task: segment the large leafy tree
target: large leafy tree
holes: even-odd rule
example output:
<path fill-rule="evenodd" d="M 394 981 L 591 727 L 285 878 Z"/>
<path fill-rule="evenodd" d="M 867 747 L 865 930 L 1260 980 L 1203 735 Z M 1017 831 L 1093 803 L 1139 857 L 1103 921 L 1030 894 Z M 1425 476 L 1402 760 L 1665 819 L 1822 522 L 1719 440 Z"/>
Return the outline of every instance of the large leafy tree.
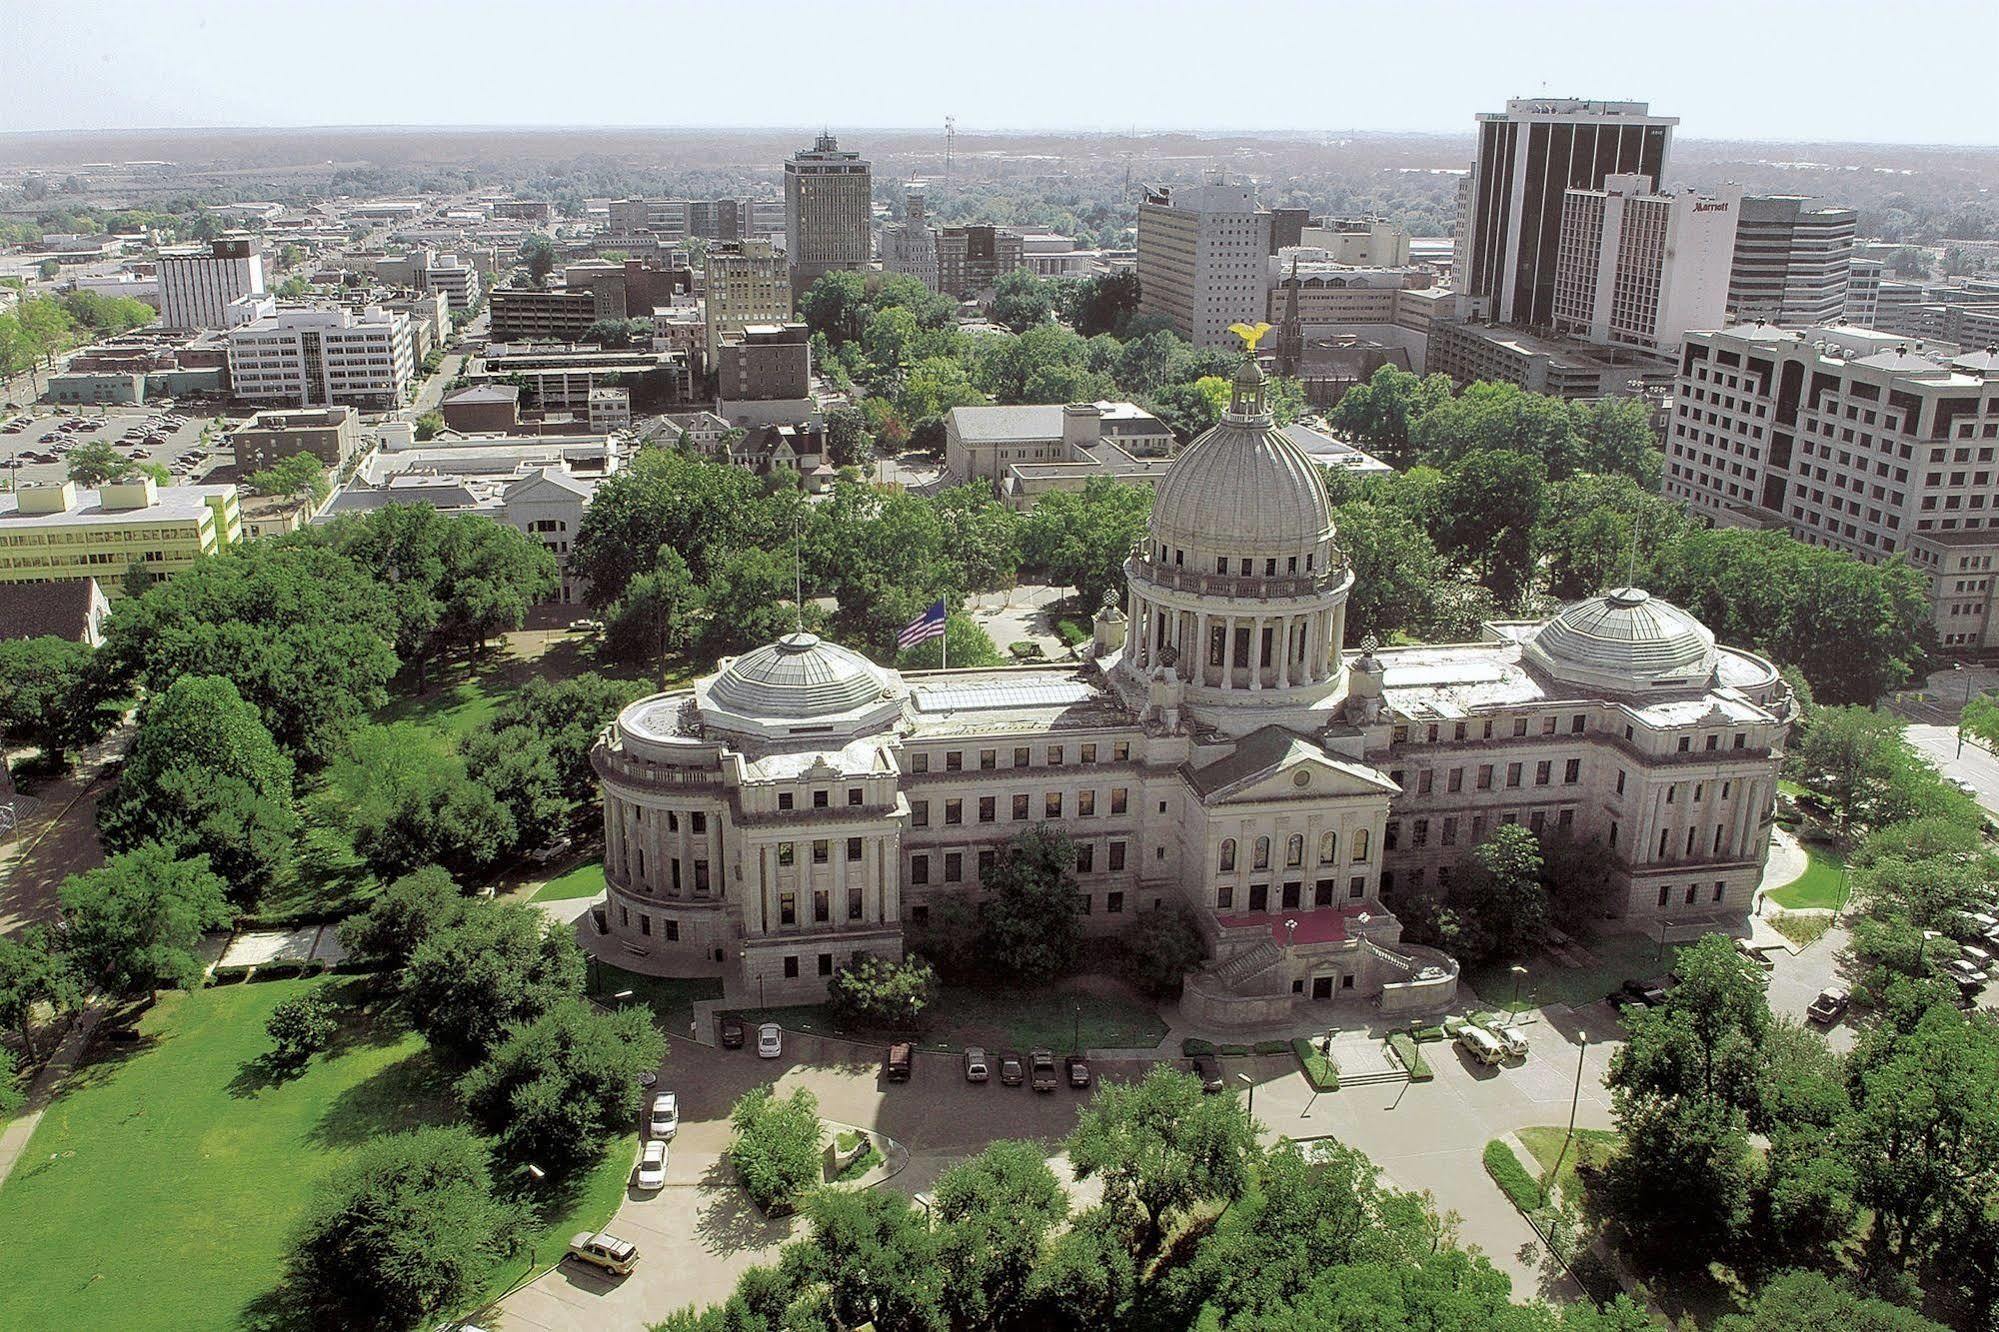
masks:
<path fill-rule="evenodd" d="M 684 651 L 692 643 L 703 598 L 684 560 L 669 548 L 661 550 L 658 567 L 633 575 L 622 596 L 605 608 L 605 650 L 618 660 L 654 665 L 668 654 Z"/>
<path fill-rule="evenodd" d="M 1479 381 L 1454 398 L 1433 404 L 1410 424 L 1411 441 L 1428 462 L 1448 468 L 1461 459 L 1480 452 L 1510 452 L 1537 459 L 1546 475 L 1558 481 L 1582 469 L 1586 460 L 1586 443 L 1569 404 L 1558 398 L 1529 392 L 1509 383 Z"/>
<path fill-rule="evenodd" d="M 1439 405 L 1451 400 L 1452 386 L 1449 377 L 1439 374 L 1424 377 L 1384 364 L 1364 383 L 1353 386 L 1342 397 L 1328 418 L 1335 429 L 1361 447 L 1399 468 L 1411 461 L 1414 450 L 1411 439 L 1412 426 Z"/>
<path fill-rule="evenodd" d="M 900 961 L 864 953 L 834 972 L 828 983 L 828 1001 L 845 1015 L 865 1022 L 894 1027 L 914 1026 L 935 995 L 938 980 L 933 969 L 922 958 L 913 956 Z"/>
<path fill-rule="evenodd" d="M 470 1296 L 505 1253 L 524 1218 L 492 1198 L 485 1146 L 464 1128 L 423 1128 L 370 1141 L 322 1182 L 297 1231 L 288 1260 L 289 1281 L 304 1305 L 325 1325 L 384 1330 L 413 1328 Z"/>
<path fill-rule="evenodd" d="M 994 868 L 984 879 L 985 908 L 980 931 L 980 952 L 996 973 L 1029 981 L 1047 979 L 1073 967 L 1080 948 L 1080 901 L 1075 875 L 1075 845 L 1060 833 L 1042 824 L 1013 838 L 996 856 Z"/>
<path fill-rule="evenodd" d="M 758 478 L 744 469 L 701 461 L 670 450 L 644 450 L 623 470 L 599 484 L 571 552 L 570 567 L 589 582 L 592 600 L 604 606 L 620 599 L 634 575 L 657 568 L 662 547 L 681 554 L 698 585 L 706 582 L 725 553 L 750 547 L 776 547 L 791 535 L 792 510 L 776 499 L 766 499 Z"/>
<path fill-rule="evenodd" d="M 198 950 L 203 933 L 227 927 L 231 919 L 224 881 L 211 870 L 205 857 L 178 858 L 161 846 L 150 844 L 112 857 L 100 868 L 69 876 L 59 887 L 67 949 L 84 975 L 107 991 L 124 995 L 164 985 L 188 988 L 199 982 L 203 966 Z"/>
<path fill-rule="evenodd" d="M 797 1087 L 780 1099 L 769 1086 L 758 1086 L 741 1096 L 731 1109 L 730 1121 L 734 1134 L 727 1156 L 741 1183 L 755 1203 L 766 1210 L 790 1202 L 818 1182 L 821 1174 L 821 1146 L 824 1134 L 818 1115 L 818 1101 L 807 1088 Z"/>
<path fill-rule="evenodd" d="M 1251 1166 L 1258 1156 L 1254 1123 L 1235 1097 L 1206 1097 L 1197 1078 L 1160 1064 L 1137 1084 L 1102 1083 L 1065 1144 L 1078 1178 L 1101 1177 L 1106 1199 L 1133 1209 L 1138 1221 L 1137 1252 L 1149 1253 L 1164 1236 L 1168 1218 L 1204 1201 L 1230 1203 L 1249 1187 Z"/>
<path fill-rule="evenodd" d="M 499 733 L 522 729 L 545 740 L 555 761 L 563 792 L 573 800 L 583 801 L 595 795 L 596 783 L 589 756 L 596 739 L 624 707 L 648 691 L 642 684 L 589 671 L 563 680 L 531 679 L 507 698 L 497 708 L 492 726 Z"/>
<path fill-rule="evenodd" d="M 1753 1305 L 1745 1312 L 1726 1315 L 1715 1324 L 1716 1332 L 1800 1332 L 1805 1329 L 1845 1332 L 1944 1332 L 1944 1327 L 1913 1310 L 1856 1293 L 1815 1271 L 1797 1271 L 1781 1274 L 1757 1292 Z"/>
<path fill-rule="evenodd" d="M 1055 305 L 1056 288 L 1054 283 L 1039 278 L 1024 268 L 1000 275 L 995 286 L 995 295 L 989 309 L 992 319 L 1017 334 L 1048 321 Z"/>
<path fill-rule="evenodd" d="M 1121 601 L 1125 591 L 1124 562 L 1143 539 L 1153 499 L 1149 488 L 1123 486 L 1104 478 L 1092 478 L 1081 492 L 1058 492 L 1042 497 L 1023 524 L 1020 537 L 1023 564 L 1043 569 L 1052 582 L 1075 586 L 1085 607 L 1095 609 L 1108 594 Z"/>
<path fill-rule="evenodd" d="M 1176 995 L 1186 974 L 1198 966 L 1207 951 L 1195 919 L 1184 907 L 1154 908 L 1138 913 L 1121 934 L 1123 952 L 1121 968 L 1127 978 L 1144 993 L 1161 996 Z"/>
<path fill-rule="evenodd" d="M 1536 567 L 1536 540 L 1546 493 L 1546 466 L 1538 456 L 1499 449 L 1481 449 L 1466 453 L 1446 471 L 1438 494 L 1445 520 L 1441 543 L 1446 550 L 1469 564 L 1504 607 L 1517 606 L 1532 586 Z"/>
<path fill-rule="evenodd" d="M 259 713 L 227 678 L 191 676 L 178 679 L 146 703 L 117 791 L 99 807 L 99 824 L 108 850 L 128 850 L 146 841 L 158 841 L 177 854 L 203 853 L 231 887 L 234 900 L 245 905 L 270 885 L 288 862 L 298 823 L 292 792 L 293 761 L 276 746 Z"/>
<path fill-rule="evenodd" d="M 341 941 L 353 957 L 397 971 L 406 964 L 416 947 L 441 929 L 458 921 L 473 905 L 445 869 L 431 864 L 393 880 L 369 905 L 366 911 L 345 921 L 340 932 Z"/>
<path fill-rule="evenodd" d="M 1526 827 L 1516 824 L 1501 824 L 1467 853 L 1452 880 L 1447 899 L 1450 946 L 1467 959 L 1479 960 L 1496 955 L 1516 955 L 1538 942 L 1545 930 L 1549 914 L 1548 892 L 1542 881 L 1543 862 L 1539 841 Z"/>
<path fill-rule="evenodd" d="M 502 1150 L 512 1159 L 564 1174 L 598 1159 L 610 1141 L 630 1128 L 635 1088 L 641 1076 L 659 1068 L 667 1047 L 644 1006 L 606 1014 L 579 999 L 569 999 L 527 1023 L 511 1028 L 485 1059 L 461 1079 L 457 1089 L 476 1118 L 497 1137 Z"/>
<path fill-rule="evenodd" d="M 581 992 L 584 978 L 584 957 L 570 930 L 524 904 L 485 904 L 441 924 L 413 948 L 400 981 L 400 996 L 418 1029 L 436 1046 L 470 1062 L 494 1047 L 510 1027 L 530 1023 Z"/>
<path fill-rule="evenodd" d="M 341 796 L 341 809 L 366 862 L 380 875 L 402 874 L 433 862 L 466 875 L 482 874 L 519 845 L 521 833 L 512 810 L 469 774 L 465 757 L 439 747 L 434 734 L 412 723 L 362 727 L 352 735 L 331 767 L 330 786 Z M 552 765 L 544 778 L 551 783 L 556 779 Z"/>
<path fill-rule="evenodd" d="M 67 752 L 99 740 L 117 717 L 111 705 L 116 688 L 106 667 L 89 646 L 52 635 L 34 638 L 0 641 L 0 736 L 15 744 L 36 746 L 50 761 L 61 762 Z"/>
<path fill-rule="evenodd" d="M 934 1190 L 935 1217 L 941 1223 L 937 1257 L 944 1276 L 943 1301 L 957 1327 L 1013 1325 L 1025 1308 L 1028 1286 L 1051 1231 L 1068 1213 L 1067 1196 L 1044 1158 L 1044 1148 L 1033 1142 L 1002 1140 L 991 1143 L 976 1156 L 944 1172 Z"/>
<path fill-rule="evenodd" d="M 1334 511 L 1339 544 L 1353 569 L 1354 581 L 1347 603 L 1346 635 L 1349 644 L 1357 644 L 1370 634 L 1384 641 L 1399 633 L 1421 634 L 1431 628 L 1438 589 L 1452 577 L 1428 534 L 1404 513 L 1382 504 L 1357 499 L 1340 505 Z"/>
<path fill-rule="evenodd" d="M 856 1191 L 819 1190 L 806 1203 L 811 1242 L 786 1246 L 780 1268 L 793 1287 L 810 1287 L 820 1292 L 834 1327 L 855 1328 L 868 1325 L 920 1332 L 947 1332 L 951 1325 L 945 1307 L 945 1271 L 938 1263 L 937 1240 L 924 1218 L 899 1191 L 882 1189 Z"/>
<path fill-rule="evenodd" d="M 35 1050 L 35 1021 L 43 1006 L 59 1009 L 71 1007 L 82 995 L 70 956 L 59 948 L 47 930 L 33 926 L 15 936 L 0 936 L 0 1024 L 14 1030 L 22 1050 L 32 1055 Z"/>

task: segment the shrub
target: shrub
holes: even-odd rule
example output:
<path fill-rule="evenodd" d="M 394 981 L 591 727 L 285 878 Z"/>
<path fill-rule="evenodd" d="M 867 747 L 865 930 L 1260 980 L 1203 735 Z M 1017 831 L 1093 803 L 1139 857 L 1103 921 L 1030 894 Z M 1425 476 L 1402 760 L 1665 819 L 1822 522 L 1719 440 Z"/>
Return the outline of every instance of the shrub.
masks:
<path fill-rule="evenodd" d="M 1523 1214 L 1530 1214 L 1547 1204 L 1547 1194 L 1540 1184 L 1524 1167 L 1513 1150 L 1501 1140 L 1495 1139 L 1488 1142 L 1483 1152 L 1483 1161 L 1488 1174 Z"/>
<path fill-rule="evenodd" d="M 1407 1071 L 1412 1082 L 1427 1082 L 1435 1075 L 1423 1058 L 1415 1040 L 1407 1032 L 1394 1032 L 1387 1035 L 1388 1044 Z"/>
<path fill-rule="evenodd" d="M 1275 1055 L 1285 1053 L 1289 1048 L 1289 1042 L 1281 1039 L 1257 1041 L 1252 1047 L 1252 1053 L 1256 1055 Z"/>
<path fill-rule="evenodd" d="M 1216 1045 L 1202 1038 L 1183 1038 L 1181 1045 L 1183 1057 L 1191 1057 L 1197 1055 L 1211 1055 L 1216 1053 Z"/>
<path fill-rule="evenodd" d="M 781 1206 L 787 1207 L 821 1177 L 820 1146 L 822 1129 L 817 1114 L 817 1099 L 804 1088 L 795 1089 L 788 1098 L 778 1099 L 769 1086 L 760 1086 L 743 1095 L 731 1110 L 731 1124 L 736 1133 L 727 1155 L 746 1191 L 757 1206 L 768 1213 Z"/>
<path fill-rule="evenodd" d="M 293 1068 L 303 1067 L 313 1054 L 327 1048 L 337 1029 L 333 1002 L 322 992 L 310 991 L 284 999 L 272 1012 L 266 1023 L 266 1029 L 273 1042 L 273 1058 L 282 1065 Z"/>
<path fill-rule="evenodd" d="M 899 962 L 863 952 L 833 974 L 828 985 L 828 998 L 836 1013 L 846 1019 L 892 1027 L 914 1026 L 936 993 L 937 975 L 924 959 L 914 956 Z"/>
<path fill-rule="evenodd" d="M 1291 1042 L 1291 1047 L 1299 1060 L 1307 1081 L 1318 1091 L 1336 1091 L 1340 1086 L 1337 1067 L 1330 1058 L 1320 1052 L 1312 1037 L 1298 1037 Z"/>
<path fill-rule="evenodd" d="M 1420 1043 L 1425 1043 L 1441 1041 L 1446 1039 L 1448 1034 L 1442 1025 L 1434 1025 L 1413 1029 L 1411 1034 L 1414 1040 Z"/>

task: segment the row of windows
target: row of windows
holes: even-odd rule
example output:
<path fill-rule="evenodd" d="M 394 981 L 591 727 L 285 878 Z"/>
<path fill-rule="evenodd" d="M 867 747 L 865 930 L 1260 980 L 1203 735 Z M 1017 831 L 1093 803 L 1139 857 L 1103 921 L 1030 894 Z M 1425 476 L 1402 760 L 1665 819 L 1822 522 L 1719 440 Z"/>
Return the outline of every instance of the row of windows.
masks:
<path fill-rule="evenodd" d="M 926 800 L 911 800 L 911 827 L 924 828 L 931 826 L 931 810 L 933 803 L 942 805 L 942 820 L 945 827 L 964 823 L 965 799 L 954 797 L 937 802 Z M 1065 792 L 1043 792 L 1041 804 L 1042 818 L 1054 820 L 1064 818 Z M 1077 817 L 1088 818 L 1097 815 L 1097 793 L 1093 788 L 1076 792 L 1075 811 Z M 1013 793 L 1010 798 L 1010 816 L 1013 821 L 1023 821 L 1032 817 L 1032 801 L 1029 793 Z M 997 822 L 997 796 L 983 796 L 976 799 L 977 823 Z M 1114 788 L 1109 791 L 1108 810 L 1112 816 L 1126 814 L 1128 806 L 1128 788 Z"/>
<path fill-rule="evenodd" d="M 1033 746 L 1022 745 L 1011 748 L 1011 768 L 1033 767 Z M 1102 750 L 1097 742 L 1083 742 L 1077 748 L 1077 759 L 1080 764 L 1087 765 L 1097 763 Z M 987 771 L 997 770 L 999 750 L 990 748 L 976 751 L 975 760 L 978 770 Z M 932 754 L 925 751 L 914 751 L 910 754 L 912 774 L 925 774 L 932 771 Z M 1067 751 L 1065 745 L 1047 745 L 1044 750 L 1045 766 L 1054 767 L 1065 766 Z M 964 770 L 965 750 L 944 751 L 942 772 L 956 772 Z M 1127 762 L 1130 758 L 1130 742 L 1119 739 L 1109 746 L 1109 759 L 1113 762 Z"/>
<path fill-rule="evenodd" d="M 1272 840 L 1268 835 L 1256 837 L 1252 843 L 1250 869 L 1260 871 L 1271 867 Z M 1286 867 L 1295 868 L 1304 865 L 1305 841 L 1303 834 L 1288 835 L 1285 844 L 1284 863 Z M 1238 850 L 1236 838 L 1225 838 L 1220 842 L 1218 858 L 1218 873 L 1230 873 L 1236 871 Z M 1319 838 L 1317 863 L 1323 866 L 1336 864 L 1338 860 L 1338 834 L 1328 831 Z M 1364 863 L 1369 857 L 1369 832 L 1364 828 L 1355 832 L 1352 844 L 1352 863 Z"/>
<path fill-rule="evenodd" d="M 944 883 L 964 882 L 965 853 L 961 851 L 937 852 Z M 932 853 L 917 852 L 910 855 L 909 881 L 914 887 L 931 884 Z M 1107 843 L 1105 872 L 1122 872 L 1127 866 L 1129 844 L 1121 839 Z M 1079 841 L 1075 844 L 1077 873 L 1097 873 L 1096 843 Z M 980 882 L 990 877 L 997 863 L 997 849 L 987 848 L 976 852 L 977 875 Z"/>
<path fill-rule="evenodd" d="M 1496 765 L 1484 764 L 1477 767 L 1475 775 L 1475 790 L 1489 790 L 1493 787 Z M 1506 788 L 1517 788 L 1523 785 L 1524 763 L 1506 764 L 1505 784 Z M 1536 763 L 1534 785 L 1543 786 L 1552 784 L 1553 760 L 1542 760 Z M 1428 795 L 1434 792 L 1435 770 L 1425 769 L 1418 773 L 1416 795 Z M 1452 793 L 1462 792 L 1465 769 L 1461 767 L 1446 770 L 1446 791 Z M 1578 757 L 1565 760 L 1563 784 L 1574 784 L 1580 781 L 1581 761 Z M 1390 779 L 1407 790 L 1404 770 L 1396 769 L 1389 772 Z"/>
<path fill-rule="evenodd" d="M 1252 914 L 1269 910 L 1272 884 L 1266 883 L 1248 884 L 1244 909 Z M 1304 886 L 1302 881 L 1286 881 L 1279 886 L 1279 910 L 1301 910 L 1304 905 Z M 1311 905 L 1315 908 L 1333 907 L 1337 890 L 1337 881 L 1329 877 L 1314 880 Z M 1236 893 L 1235 884 L 1217 885 L 1215 896 L 1216 909 L 1225 911 L 1234 909 Z M 1348 879 L 1347 894 L 1348 900 L 1364 898 L 1366 889 L 1365 876 L 1354 876 Z"/>
<path fill-rule="evenodd" d="M 1481 722 L 1459 721 L 1453 724 L 1450 739 L 1460 743 L 1472 738 L 1471 727 L 1479 726 L 1479 739 L 1495 738 L 1495 720 L 1488 717 Z M 1541 716 L 1538 731 L 1541 736 L 1555 736 L 1560 729 L 1560 719 L 1554 715 Z M 1423 729 L 1421 743 L 1439 744 L 1443 738 L 1441 723 L 1429 723 Z M 1530 718 L 1523 716 L 1512 718 L 1511 735 L 1516 738 L 1528 737 L 1530 730 Z M 1587 714 L 1571 714 L 1567 727 L 1569 734 L 1583 734 L 1587 729 Z M 1409 743 L 1414 732 L 1412 725 L 1404 724 L 1393 728 L 1392 741 L 1397 744 Z"/>

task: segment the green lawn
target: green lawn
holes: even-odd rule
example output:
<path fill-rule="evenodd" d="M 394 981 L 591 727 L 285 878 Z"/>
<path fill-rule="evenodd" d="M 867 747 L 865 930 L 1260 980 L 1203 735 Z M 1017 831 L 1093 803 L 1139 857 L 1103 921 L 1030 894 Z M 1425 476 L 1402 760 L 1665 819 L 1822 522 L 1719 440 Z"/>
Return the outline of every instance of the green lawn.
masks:
<path fill-rule="evenodd" d="M 1534 1157 L 1532 1164 L 1543 1180 L 1561 1159 L 1561 1177 L 1555 1181 L 1567 1199 L 1575 1201 L 1580 1199 L 1576 1178 L 1576 1168 L 1581 1161 L 1602 1164 L 1621 1145 L 1621 1135 L 1609 1130 L 1583 1128 L 1577 1130 L 1565 1153 L 1562 1149 L 1567 1130 L 1565 1126 L 1538 1126 L 1519 1129 L 1515 1135 Z"/>
<path fill-rule="evenodd" d="M 519 686 L 503 670 L 489 669 L 465 679 L 398 696 L 376 714 L 375 721 L 384 724 L 407 721 L 427 726 L 452 741 L 462 740 L 493 718 L 501 701 Z"/>
<path fill-rule="evenodd" d="M 590 982 L 593 995 L 607 1003 L 610 996 L 626 990 L 633 991 L 634 1000 L 650 1006 L 669 1042 L 677 1037 L 684 1038 L 694 1002 L 720 998 L 724 990 L 720 977 L 688 978 L 665 978 L 635 973 L 607 963 L 596 963 L 591 968 Z"/>
<path fill-rule="evenodd" d="M 1786 909 L 1819 908 L 1836 908 L 1842 905 L 1845 892 L 1844 858 L 1838 850 L 1822 843 L 1802 843 L 1808 857 L 1808 866 L 1799 877 L 1767 894 L 1771 901 Z"/>
<path fill-rule="evenodd" d="M 546 883 L 533 896 L 532 901 L 542 902 L 596 897 L 607 891 L 601 857 L 576 866 Z"/>
<path fill-rule="evenodd" d="M 1102 993 L 1053 987 L 945 986 L 925 1014 L 918 1042 L 923 1048 L 955 1051 L 969 1045 L 1026 1050 L 1041 1046 L 1064 1052 L 1073 1048 L 1079 1029 L 1083 1049 L 1155 1048 L 1164 1037 L 1168 1027 L 1154 1009 L 1120 993 Z M 841 1023 L 826 1004 L 743 1010 L 745 1023 L 773 1020 L 791 1029 L 865 1040 L 884 1038 L 888 1033 Z"/>
<path fill-rule="evenodd" d="M 317 1181 L 358 1147 L 385 1133 L 457 1118 L 448 1075 L 433 1062 L 422 1040 L 385 1017 L 356 1013 L 332 1053 L 316 1058 L 303 1075 L 273 1086 L 258 1063 L 268 1044 L 263 1022 L 279 1001 L 308 987 L 330 986 L 355 995 L 361 981 L 324 978 L 237 985 L 166 995 L 142 1023 L 140 1046 L 102 1047 L 49 1109 L 0 1198 L 0 1327 L 182 1331 L 237 1328 L 270 1319 L 286 1241 Z M 602 1168 L 570 1189 L 546 1227 L 541 1257 L 552 1257 L 551 1239 L 608 1219 L 621 1193 L 630 1158 L 616 1153 Z M 526 1254 L 491 1278 L 494 1295 L 527 1265 Z"/>
<path fill-rule="evenodd" d="M 1635 935 L 1611 935 L 1577 944 L 1595 960 L 1595 966 L 1564 966 L 1551 952 L 1539 951 L 1520 963 L 1528 970 L 1518 983 L 1518 1008 L 1523 1010 L 1557 1002 L 1577 1009 L 1600 1001 L 1626 979 L 1656 976 L 1671 970 L 1680 947 L 1693 941 L 1689 939 L 1669 942 L 1662 949 L 1657 936 Z M 1516 959 L 1500 958 L 1464 969 L 1463 976 L 1484 1006 L 1504 1010 L 1514 1005 L 1515 981 L 1508 968 Z"/>

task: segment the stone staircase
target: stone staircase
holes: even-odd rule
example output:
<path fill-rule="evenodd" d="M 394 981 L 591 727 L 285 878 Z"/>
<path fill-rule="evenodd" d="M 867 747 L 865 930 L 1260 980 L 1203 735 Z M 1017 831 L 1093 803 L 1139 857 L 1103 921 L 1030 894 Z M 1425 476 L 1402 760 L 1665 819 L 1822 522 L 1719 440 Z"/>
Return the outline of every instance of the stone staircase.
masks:
<path fill-rule="evenodd" d="M 1272 969 L 1282 961 L 1283 953 L 1273 941 L 1265 940 L 1232 956 L 1211 968 L 1208 973 L 1214 980 L 1231 989 L 1238 989 L 1247 982 Z"/>

